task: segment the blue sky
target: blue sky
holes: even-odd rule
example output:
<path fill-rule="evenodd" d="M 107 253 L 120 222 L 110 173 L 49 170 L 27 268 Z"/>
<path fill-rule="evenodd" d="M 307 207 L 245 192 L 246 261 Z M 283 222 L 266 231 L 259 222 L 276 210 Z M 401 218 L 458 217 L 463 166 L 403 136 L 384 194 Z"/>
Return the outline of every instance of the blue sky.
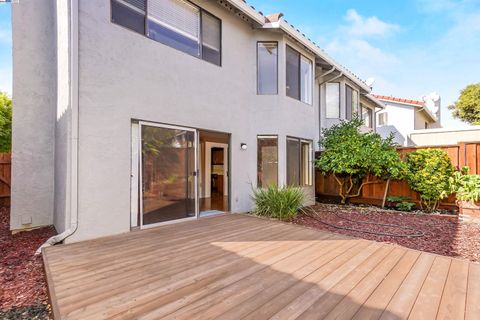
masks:
<path fill-rule="evenodd" d="M 438 92 L 442 97 L 442 122 L 445 127 L 460 127 L 466 125 L 452 118 L 446 107 L 457 99 L 460 90 L 468 84 L 480 82 L 480 0 L 301 0 L 249 0 L 249 3 L 265 14 L 279 12 L 284 12 L 286 20 L 298 28 L 335 59 L 364 79 L 372 77 L 376 79 L 374 86 L 374 93 L 417 99 L 434 91 Z M 0 90 L 11 92 L 11 17 L 9 4 L 0 4 Z"/>

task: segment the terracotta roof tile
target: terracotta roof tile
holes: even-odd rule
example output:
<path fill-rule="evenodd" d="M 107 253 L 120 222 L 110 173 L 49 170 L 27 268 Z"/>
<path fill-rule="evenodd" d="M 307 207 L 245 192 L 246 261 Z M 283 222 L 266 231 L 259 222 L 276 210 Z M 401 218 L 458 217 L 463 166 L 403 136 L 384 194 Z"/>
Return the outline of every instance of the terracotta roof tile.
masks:
<path fill-rule="evenodd" d="M 376 95 L 372 95 L 375 97 L 380 100 L 384 100 L 389 101 L 396 102 L 413 105 L 420 106 L 424 106 L 425 103 L 422 101 L 409 99 L 401 98 L 390 96 Z"/>

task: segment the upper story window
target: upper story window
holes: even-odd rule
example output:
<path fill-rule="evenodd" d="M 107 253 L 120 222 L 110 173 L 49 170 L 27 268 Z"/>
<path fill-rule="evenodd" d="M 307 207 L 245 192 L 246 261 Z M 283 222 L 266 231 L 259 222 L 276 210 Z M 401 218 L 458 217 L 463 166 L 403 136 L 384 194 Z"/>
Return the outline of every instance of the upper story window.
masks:
<path fill-rule="evenodd" d="M 273 95 L 278 93 L 278 42 L 257 42 L 257 94 L 263 94 L 267 95 L 269 94 Z"/>
<path fill-rule="evenodd" d="M 195 5 L 187 1 L 181 0 L 111 0 L 112 12 L 112 22 L 116 23 L 132 30 L 145 35 L 154 40 L 217 65 L 221 65 L 221 21 L 217 18 Z"/>
<path fill-rule="evenodd" d="M 299 100 L 308 104 L 312 104 L 313 78 L 313 65 L 311 60 L 300 54 L 300 53 L 289 46 L 286 46 L 286 94 L 290 97 Z"/>
<path fill-rule="evenodd" d="M 388 123 L 388 113 L 384 112 L 383 113 L 379 113 L 378 116 L 377 122 L 379 126 L 387 125 Z"/>
<path fill-rule="evenodd" d="M 353 115 L 358 112 L 359 102 L 359 96 L 358 91 L 354 89 L 347 85 L 346 86 L 346 118 L 347 120 L 351 120 Z"/>
<path fill-rule="evenodd" d="M 329 118 L 336 119 L 340 118 L 340 83 L 333 82 L 331 83 L 327 83 L 326 86 L 326 118 Z"/>
<path fill-rule="evenodd" d="M 362 115 L 362 119 L 363 121 L 365 126 L 369 128 L 373 128 L 373 110 L 364 106 L 365 105 L 361 104 Z"/>

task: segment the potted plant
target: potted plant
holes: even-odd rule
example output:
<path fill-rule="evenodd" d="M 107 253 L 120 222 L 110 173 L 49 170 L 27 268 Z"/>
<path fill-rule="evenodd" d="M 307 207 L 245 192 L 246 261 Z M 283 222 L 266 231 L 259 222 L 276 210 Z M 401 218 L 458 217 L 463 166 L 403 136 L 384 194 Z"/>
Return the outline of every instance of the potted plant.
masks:
<path fill-rule="evenodd" d="M 457 204 L 459 208 L 459 212 L 462 217 L 467 217 L 480 218 L 480 175 L 472 175 L 468 174 L 468 167 L 464 167 L 462 170 L 455 173 L 452 179 L 452 191 L 456 194 Z"/>

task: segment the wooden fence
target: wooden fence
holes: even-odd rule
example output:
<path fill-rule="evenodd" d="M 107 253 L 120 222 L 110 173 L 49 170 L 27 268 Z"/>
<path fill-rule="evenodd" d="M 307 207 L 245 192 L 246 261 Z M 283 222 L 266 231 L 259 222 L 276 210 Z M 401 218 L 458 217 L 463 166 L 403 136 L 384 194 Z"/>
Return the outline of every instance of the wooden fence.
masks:
<path fill-rule="evenodd" d="M 398 151 L 403 158 L 408 153 L 421 149 L 434 148 L 444 150 L 449 156 L 454 166 L 458 168 L 469 166 L 471 174 L 480 174 L 480 142 L 469 142 L 467 143 L 459 143 L 458 145 L 419 147 L 413 147 L 399 148 Z M 386 186 L 386 183 L 379 183 L 365 186 L 360 197 L 350 199 L 352 203 L 358 203 L 380 205 L 382 202 Z M 331 175 L 323 175 L 317 171 L 315 185 L 317 197 L 334 197 L 338 196 L 338 192 L 339 186 Z M 411 198 L 411 201 L 418 203 L 420 199 L 419 195 L 415 191 L 411 190 L 405 181 L 391 181 L 388 193 L 389 196 L 406 196 Z M 439 203 L 441 208 L 450 209 L 456 209 L 455 196 L 451 196 L 443 200 Z"/>
<path fill-rule="evenodd" d="M 11 175 L 11 153 L 0 153 L 0 206 L 10 206 L 10 197 Z"/>

